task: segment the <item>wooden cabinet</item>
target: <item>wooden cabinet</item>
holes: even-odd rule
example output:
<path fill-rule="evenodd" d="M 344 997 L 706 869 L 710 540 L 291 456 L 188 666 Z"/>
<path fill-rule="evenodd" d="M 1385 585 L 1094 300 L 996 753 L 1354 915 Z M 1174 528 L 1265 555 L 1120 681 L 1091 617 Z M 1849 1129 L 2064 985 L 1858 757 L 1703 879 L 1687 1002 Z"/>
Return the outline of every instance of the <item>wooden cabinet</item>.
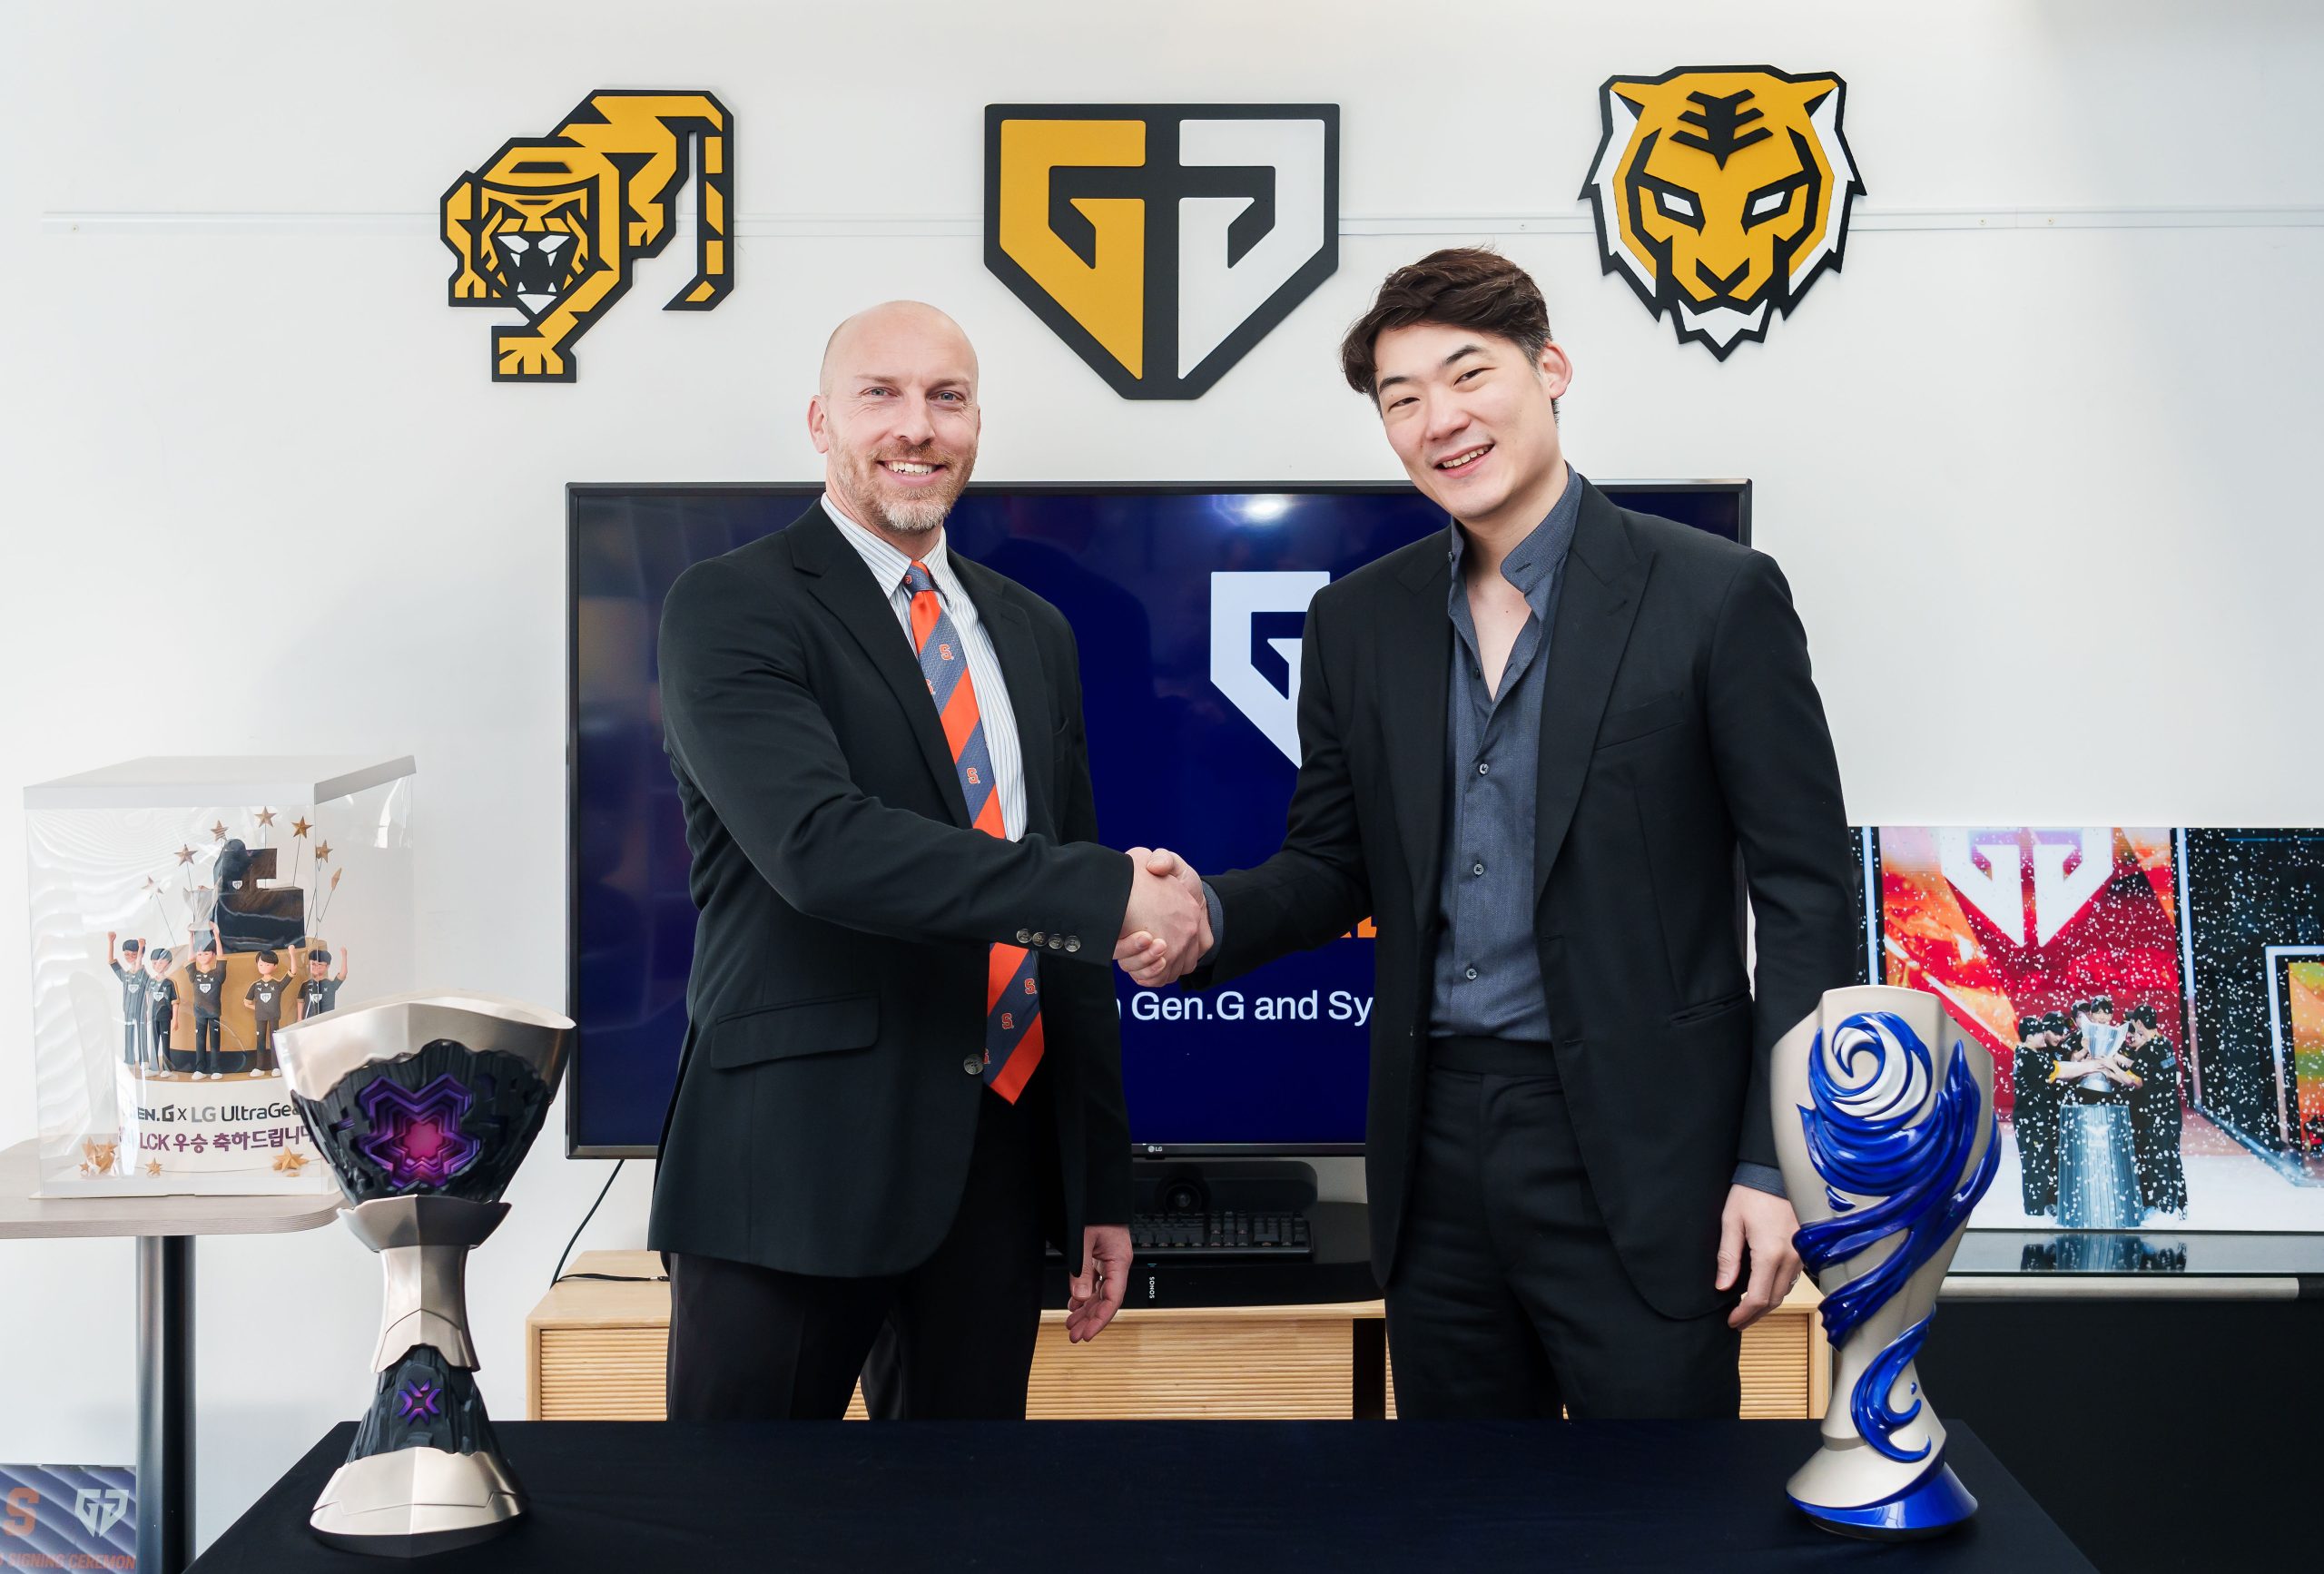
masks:
<path fill-rule="evenodd" d="M 1070 1346 L 1059 1311 L 1044 1313 L 1029 1389 L 1028 1413 L 1035 1419 L 1329 1419 L 1356 1415 L 1367 1393 L 1393 1415 L 1393 1362 L 1381 1370 L 1381 1301 L 1313 1305 L 1124 1310 L 1098 1342 Z M 662 1420 L 669 1300 L 666 1283 L 568 1278 L 551 1289 L 527 1319 L 529 1420 Z M 1815 1291 L 1803 1280 L 1785 1304 L 1745 1333 L 1741 1361 L 1744 1418 L 1796 1418 L 1820 1415 L 1828 1392 L 1829 1354 L 1817 1317 Z M 595 1252 L 578 1257 L 571 1271 L 646 1279 L 661 1271 L 658 1255 L 647 1252 Z M 862 1414 L 860 1393 L 850 1415 Z"/>

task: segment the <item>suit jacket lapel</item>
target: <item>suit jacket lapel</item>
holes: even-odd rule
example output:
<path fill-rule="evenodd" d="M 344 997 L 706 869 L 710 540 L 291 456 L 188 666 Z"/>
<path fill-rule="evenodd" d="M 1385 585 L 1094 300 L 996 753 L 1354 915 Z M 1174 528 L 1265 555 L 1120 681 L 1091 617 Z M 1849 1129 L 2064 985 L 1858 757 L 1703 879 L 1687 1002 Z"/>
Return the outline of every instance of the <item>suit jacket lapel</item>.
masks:
<path fill-rule="evenodd" d="M 810 577 L 812 593 L 849 632 L 902 707 L 924 760 L 957 825 L 970 824 L 958 772 L 911 641 L 899 625 L 891 603 L 820 504 L 789 528 L 795 565 Z"/>
<path fill-rule="evenodd" d="M 1010 593 L 1011 581 L 954 553 L 951 566 L 970 594 L 997 654 L 1008 693 L 1006 697 L 1015 724 L 1027 796 L 1027 829 L 1054 835 L 1056 831 L 1055 806 L 1051 792 L 1053 767 L 1049 681 L 1028 615 Z"/>
<path fill-rule="evenodd" d="M 1586 484 L 1558 600 L 1544 682 L 1536 792 L 1535 901 L 1541 900 L 1570 826 L 1589 767 L 1598 728 L 1633 624 L 1649 563 L 1636 551 L 1614 506 L 1598 489 Z"/>
<path fill-rule="evenodd" d="M 1446 608 L 1450 582 L 1449 561 L 1441 550 L 1416 559 L 1400 576 L 1404 595 L 1383 597 L 1378 630 L 1381 720 L 1389 752 L 1391 795 L 1411 871 L 1415 922 L 1424 931 L 1436 910 L 1443 831 L 1448 685 L 1453 634 Z"/>

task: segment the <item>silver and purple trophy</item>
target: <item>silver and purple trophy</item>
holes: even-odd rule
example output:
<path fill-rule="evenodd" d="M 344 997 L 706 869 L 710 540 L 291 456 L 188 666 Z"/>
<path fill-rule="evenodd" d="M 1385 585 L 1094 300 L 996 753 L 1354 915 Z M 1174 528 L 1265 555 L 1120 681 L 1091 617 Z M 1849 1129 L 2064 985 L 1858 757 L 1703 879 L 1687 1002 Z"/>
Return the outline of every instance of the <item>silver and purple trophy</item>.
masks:
<path fill-rule="evenodd" d="M 349 1550 L 409 1558 L 484 1540 L 508 1527 L 524 1510 L 522 1492 L 499 1453 L 473 1373 L 478 1363 L 467 1328 L 463 1272 L 468 1251 L 489 1235 L 508 1209 L 499 1198 L 541 1127 L 562 1072 L 574 1025 L 568 1018 L 513 1001 L 464 993 L 415 993 L 316 1017 L 279 1031 L 275 1041 L 296 1108 L 350 1205 L 340 1213 L 362 1242 L 381 1255 L 386 1303 L 372 1365 L 378 1387 L 348 1456 L 320 1497 L 310 1523 L 321 1540 Z"/>
<path fill-rule="evenodd" d="M 1795 1245 L 1823 1292 L 1822 1314 L 1837 1362 L 1819 1450 L 1787 1483 L 1791 1500 L 1821 1527 L 1844 1535 L 1899 1540 L 1935 1535 L 1970 1518 L 1978 1505 L 1945 1461 L 1945 1431 L 1921 1392 L 1914 1361 L 1930 1325 L 1937 1292 L 1970 1214 L 1991 1183 L 1999 1157 L 1991 1055 L 1958 1028 L 1935 996 L 1919 990 L 1866 985 L 1833 990 L 1774 1048 L 1771 1077 L 1775 1134 L 1787 1191 L 1802 1223 Z"/>

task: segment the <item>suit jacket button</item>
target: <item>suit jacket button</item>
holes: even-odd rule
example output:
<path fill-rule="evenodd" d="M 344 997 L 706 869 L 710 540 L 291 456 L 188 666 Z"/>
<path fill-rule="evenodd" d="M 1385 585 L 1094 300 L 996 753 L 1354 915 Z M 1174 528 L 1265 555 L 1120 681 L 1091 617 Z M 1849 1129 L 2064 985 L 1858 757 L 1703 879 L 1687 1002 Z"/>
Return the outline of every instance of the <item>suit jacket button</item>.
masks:
<path fill-rule="evenodd" d="M 1030 931 L 1021 929 L 1016 933 L 1016 942 L 1020 946 L 1030 945 L 1032 938 Z"/>
<path fill-rule="evenodd" d="M 1082 946 L 1078 937 L 1068 937 L 1064 948 L 1068 953 L 1078 952 Z"/>
<path fill-rule="evenodd" d="M 1061 950 L 1064 947 L 1064 936 L 1050 936 L 1048 941 L 1048 948 L 1053 950 Z"/>
<path fill-rule="evenodd" d="M 962 1062 L 962 1068 L 965 1073 L 973 1076 L 980 1075 L 982 1068 L 982 1060 L 980 1056 L 965 1057 Z"/>
<path fill-rule="evenodd" d="M 1034 946 L 1045 945 L 1047 938 L 1045 933 L 1041 931 L 1034 931 L 1028 943 Z"/>

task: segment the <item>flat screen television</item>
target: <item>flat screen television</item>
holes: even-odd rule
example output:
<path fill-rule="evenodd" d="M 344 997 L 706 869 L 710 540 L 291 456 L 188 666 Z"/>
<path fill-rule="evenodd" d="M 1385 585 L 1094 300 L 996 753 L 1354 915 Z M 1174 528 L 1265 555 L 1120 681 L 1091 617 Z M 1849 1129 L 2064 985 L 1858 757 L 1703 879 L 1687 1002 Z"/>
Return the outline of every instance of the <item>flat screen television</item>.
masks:
<path fill-rule="evenodd" d="M 947 524 L 950 547 L 1013 577 L 1059 607 L 1077 631 L 1100 831 L 1108 844 L 1170 846 L 1204 872 L 1260 862 L 1278 847 L 1297 765 L 1289 687 L 1307 601 L 1323 583 L 1447 526 L 1443 514 L 1403 484 L 1195 485 L 994 484 L 971 486 Z M 676 787 L 662 749 L 655 649 L 664 594 L 685 566 L 791 525 L 822 493 L 809 485 L 575 485 L 569 488 L 569 999 L 578 1034 L 567 1082 L 567 1152 L 576 1157 L 650 1156 L 658 1138 L 685 1027 L 685 990 L 695 923 Z M 1140 990 L 1115 969 L 1133 1142 L 1145 1156 L 1357 1154 L 1363 1144 L 1373 941 L 1364 932 L 1277 962 L 1204 996 Z M 1619 503 L 1748 543 L 1750 483 L 1740 481 L 1628 482 L 1604 487 Z"/>

